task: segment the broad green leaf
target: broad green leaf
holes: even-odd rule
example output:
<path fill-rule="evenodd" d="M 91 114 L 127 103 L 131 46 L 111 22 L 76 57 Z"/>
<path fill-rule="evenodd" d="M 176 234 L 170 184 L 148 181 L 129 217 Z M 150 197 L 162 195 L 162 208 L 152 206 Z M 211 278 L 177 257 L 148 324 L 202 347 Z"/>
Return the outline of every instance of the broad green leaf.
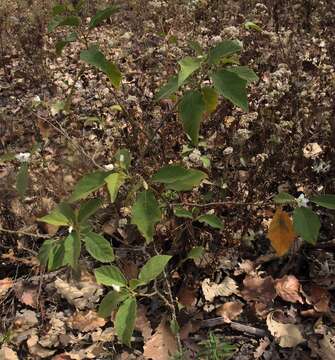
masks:
<path fill-rule="evenodd" d="M 102 54 L 96 46 L 92 46 L 87 50 L 83 50 L 80 54 L 80 59 L 100 70 L 104 72 L 108 77 L 115 88 L 119 88 L 121 81 L 121 74 L 119 70 L 116 65 L 106 59 L 103 53 Z"/>
<path fill-rule="evenodd" d="M 204 247 L 200 246 L 197 246 L 192 248 L 187 255 L 186 259 L 192 259 L 194 260 L 199 258 L 203 256 L 205 252 L 205 251 Z"/>
<path fill-rule="evenodd" d="M 70 205 L 67 203 L 63 202 L 58 205 L 58 207 L 59 211 L 65 216 L 70 224 L 75 224 L 76 220 L 76 216 L 74 211 Z"/>
<path fill-rule="evenodd" d="M 202 95 L 200 91 L 187 91 L 184 95 L 180 102 L 179 107 L 179 111 L 180 115 L 183 125 L 184 130 L 191 139 L 192 143 L 196 146 L 198 145 L 198 141 L 200 125 L 203 115 L 206 109 L 205 106 L 205 102 Z"/>
<path fill-rule="evenodd" d="M 175 209 L 174 207 L 174 212 L 175 216 L 182 218 L 186 218 L 193 219 L 193 215 L 192 212 L 184 208 L 180 207 L 176 207 Z"/>
<path fill-rule="evenodd" d="M 180 331 L 180 327 L 177 321 L 178 320 L 172 319 L 170 323 L 170 328 L 173 334 L 175 335 L 179 333 Z"/>
<path fill-rule="evenodd" d="M 217 64 L 219 63 L 222 58 L 229 56 L 241 51 L 242 50 L 242 46 L 240 42 L 236 40 L 226 40 L 222 42 L 221 42 L 214 47 L 214 48 L 210 49 L 209 54 L 208 61 L 210 65 Z"/>
<path fill-rule="evenodd" d="M 117 308 L 120 303 L 124 301 L 128 296 L 129 298 L 129 293 L 126 289 L 122 289 L 118 292 L 114 290 L 109 291 L 106 295 L 102 300 L 99 306 L 98 315 L 101 317 L 106 318 L 111 316 L 112 311 L 113 311 Z"/>
<path fill-rule="evenodd" d="M 240 78 L 245 80 L 249 83 L 251 82 L 258 81 L 259 79 L 259 78 L 255 72 L 253 70 L 246 66 L 235 66 L 233 67 L 227 67 L 226 70 L 234 73 L 240 77 Z"/>
<path fill-rule="evenodd" d="M 207 174 L 199 170 L 182 168 L 184 167 L 177 165 L 167 165 L 159 170 L 152 178 L 152 181 L 165 184 L 166 188 L 178 191 L 188 191 L 193 189 L 194 187 L 199 186 L 202 181 L 207 178 Z"/>
<path fill-rule="evenodd" d="M 253 29 L 251 30 L 257 30 L 255 31 L 261 32 L 263 31 L 261 27 L 255 23 L 250 21 L 248 21 L 244 23 L 244 25 L 245 29 L 249 30 Z"/>
<path fill-rule="evenodd" d="M 65 38 L 58 41 L 57 42 L 55 46 L 56 50 L 56 54 L 59 56 L 61 55 L 62 51 L 66 45 L 70 43 L 75 41 L 77 38 L 77 34 L 75 33 L 71 33 Z"/>
<path fill-rule="evenodd" d="M 80 25 L 81 21 L 79 17 L 71 15 L 72 16 L 65 16 L 67 17 L 57 15 L 49 22 L 48 27 L 48 32 L 50 32 L 54 31 L 57 27 L 62 26 L 66 26 L 77 27 Z"/>
<path fill-rule="evenodd" d="M 220 218 L 219 219 L 216 215 L 210 214 L 202 214 L 204 215 L 200 215 L 196 220 L 202 223 L 204 223 L 214 228 L 219 229 L 221 230 L 224 226 L 224 225 Z"/>
<path fill-rule="evenodd" d="M 142 284 L 140 280 L 136 279 L 133 279 L 129 280 L 129 287 L 134 290 L 135 289 Z"/>
<path fill-rule="evenodd" d="M 205 106 L 205 111 L 209 113 L 211 113 L 215 111 L 218 105 L 218 94 L 214 88 L 210 87 L 205 87 L 201 89 Z"/>
<path fill-rule="evenodd" d="M 46 215 L 41 218 L 40 218 L 37 220 L 43 222 L 56 226 L 69 226 L 71 223 L 69 219 L 63 214 L 59 207 L 55 208 L 50 214 Z"/>
<path fill-rule="evenodd" d="M 58 242 L 53 246 L 50 249 L 48 261 L 48 271 L 53 271 L 67 264 L 65 260 L 65 250 L 64 241 L 60 242 Z"/>
<path fill-rule="evenodd" d="M 227 70 L 220 70 L 212 75 L 212 79 L 216 88 L 220 94 L 229 100 L 235 105 L 241 108 L 245 111 L 248 111 L 248 102 L 246 89 L 247 81 L 241 78 L 234 73 Z"/>
<path fill-rule="evenodd" d="M 28 188 L 28 164 L 27 162 L 23 162 L 21 165 L 16 178 L 16 189 L 21 198 L 25 198 L 24 197 Z"/>
<path fill-rule="evenodd" d="M 83 223 L 85 221 L 91 216 L 101 207 L 102 203 L 103 202 L 99 199 L 90 199 L 81 205 L 79 210 L 78 217 L 78 221 L 79 223 Z"/>
<path fill-rule="evenodd" d="M 137 307 L 136 298 L 128 298 L 120 306 L 115 318 L 114 324 L 116 332 L 118 336 L 120 342 L 128 346 L 130 346 L 131 341 L 131 337 L 133 333 L 135 325 Z"/>
<path fill-rule="evenodd" d="M 294 210 L 293 217 L 293 221 L 294 229 L 297 234 L 302 237 L 302 239 L 309 243 L 314 244 L 316 243 L 318 238 L 321 225 L 319 217 L 314 213 L 311 209 L 303 207 L 299 207 Z"/>
<path fill-rule="evenodd" d="M 294 197 L 288 193 L 284 192 L 282 192 L 278 194 L 274 197 L 274 202 L 278 204 L 295 203 L 296 201 L 295 197 Z"/>
<path fill-rule="evenodd" d="M 120 270 L 115 266 L 111 265 L 104 265 L 94 270 L 95 276 L 98 283 L 101 284 L 108 286 L 118 286 L 122 287 L 126 286 L 127 282 L 126 278 L 124 276 Z"/>
<path fill-rule="evenodd" d="M 101 262 L 110 262 L 114 261 L 115 258 L 113 249 L 110 243 L 102 236 L 98 234 L 93 232 L 90 232 L 86 234 L 84 238 L 85 246 L 90 255 L 97 260 Z"/>
<path fill-rule="evenodd" d="M 105 185 L 105 178 L 112 172 L 108 172 L 99 171 L 83 176 L 78 182 L 75 186 L 74 190 L 70 198 L 69 197 L 69 202 L 74 202 L 78 200 L 86 198 L 88 195 L 97 190 L 101 187 Z"/>
<path fill-rule="evenodd" d="M 156 255 L 147 261 L 147 262 L 142 268 L 139 274 L 138 278 L 141 282 L 142 285 L 146 284 L 150 282 L 159 276 L 163 271 L 165 267 L 169 261 L 172 257 L 173 256 L 165 255 Z"/>
<path fill-rule="evenodd" d="M 50 253 L 51 255 L 52 248 L 56 245 L 56 241 L 52 239 L 48 239 L 46 240 L 45 240 L 39 250 L 38 257 L 40 264 L 45 266 L 48 264 Z"/>
<path fill-rule="evenodd" d="M 335 195 L 331 194 L 323 194 L 325 195 L 313 196 L 310 200 L 310 201 L 318 205 L 328 209 L 335 209 Z"/>
<path fill-rule="evenodd" d="M 120 188 L 124 183 L 126 176 L 124 173 L 120 172 L 119 173 L 115 173 L 111 174 L 105 178 L 105 183 L 106 181 L 108 191 L 109 191 L 111 202 L 112 204 L 116 199 L 117 195 Z"/>
<path fill-rule="evenodd" d="M 132 156 L 129 150 L 125 148 L 121 148 L 123 149 L 119 149 L 115 155 L 115 158 L 119 167 L 120 167 L 123 169 L 128 170 L 131 164 L 132 158 Z"/>
<path fill-rule="evenodd" d="M 107 19 L 112 15 L 118 11 L 118 7 L 114 6 L 110 6 L 106 8 L 97 12 L 95 16 L 93 16 L 89 24 L 89 27 L 90 29 L 95 27 L 102 23 L 103 21 Z"/>
<path fill-rule="evenodd" d="M 79 236 L 76 231 L 71 231 L 73 232 L 69 234 L 64 241 L 64 248 L 65 252 L 64 257 L 64 264 L 66 264 L 70 265 L 73 269 L 77 269 L 81 250 L 81 241 Z"/>
<path fill-rule="evenodd" d="M 164 86 L 162 86 L 156 95 L 156 100 L 158 101 L 162 99 L 170 97 L 173 94 L 177 91 L 179 87 L 178 82 L 178 76 L 172 76 Z"/>
<path fill-rule="evenodd" d="M 136 225 L 141 233 L 145 238 L 147 243 L 151 242 L 153 239 L 155 224 L 160 221 L 161 217 L 161 212 L 157 201 L 153 193 L 149 190 L 145 190 L 138 195 L 135 203 L 132 209 L 132 216 L 131 223 Z"/>
<path fill-rule="evenodd" d="M 178 87 L 181 86 L 190 75 L 201 67 L 201 65 L 203 62 L 203 58 L 190 57 L 186 57 L 181 60 L 177 63 L 180 65 L 180 71 L 178 75 Z"/>

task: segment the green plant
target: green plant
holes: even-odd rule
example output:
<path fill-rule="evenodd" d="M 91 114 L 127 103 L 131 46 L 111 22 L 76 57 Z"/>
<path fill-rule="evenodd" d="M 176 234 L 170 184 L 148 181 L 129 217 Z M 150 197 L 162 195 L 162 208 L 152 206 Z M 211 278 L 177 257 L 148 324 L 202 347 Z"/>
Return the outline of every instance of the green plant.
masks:
<path fill-rule="evenodd" d="M 321 226 L 320 218 L 311 208 L 306 205 L 309 203 L 313 203 L 318 206 L 328 209 L 333 210 L 335 209 L 335 195 L 328 194 L 320 195 L 316 195 L 308 199 L 302 194 L 297 198 L 285 192 L 282 192 L 274 197 L 275 204 L 284 205 L 288 204 L 294 207 L 293 214 L 293 226 L 295 233 L 308 243 L 315 245 L 318 239 Z"/>
<path fill-rule="evenodd" d="M 208 337 L 209 338 L 199 343 L 200 350 L 196 358 L 199 359 L 218 360 L 227 359 L 231 358 L 233 354 L 237 347 L 228 343 L 227 343 L 221 338 L 217 336 L 212 332 L 210 332 Z"/>

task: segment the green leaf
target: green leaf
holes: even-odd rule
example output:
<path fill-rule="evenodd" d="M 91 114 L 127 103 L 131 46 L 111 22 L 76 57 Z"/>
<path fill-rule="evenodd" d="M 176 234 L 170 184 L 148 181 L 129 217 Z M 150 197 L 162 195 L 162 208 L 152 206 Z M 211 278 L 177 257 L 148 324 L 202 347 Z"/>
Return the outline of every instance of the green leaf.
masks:
<path fill-rule="evenodd" d="M 118 7 L 116 6 L 110 6 L 106 8 L 97 12 L 95 16 L 93 16 L 89 24 L 89 29 L 91 29 L 102 23 L 103 21 L 107 19 L 112 15 L 118 11 Z"/>
<path fill-rule="evenodd" d="M 201 89 L 205 106 L 205 111 L 209 113 L 211 113 L 215 111 L 218 105 L 218 94 L 214 88 L 210 87 L 205 87 Z"/>
<path fill-rule="evenodd" d="M 142 284 L 140 280 L 136 279 L 133 279 L 129 280 L 129 285 L 130 289 L 134 289 L 133 290 L 135 289 Z"/>
<path fill-rule="evenodd" d="M 192 248 L 187 255 L 186 259 L 192 259 L 194 260 L 199 258 L 203 256 L 205 252 L 205 251 L 204 247 L 200 246 L 197 246 Z"/>
<path fill-rule="evenodd" d="M 52 10 L 52 15 L 54 16 L 63 14 L 67 11 L 67 7 L 65 5 L 61 4 L 58 4 L 54 6 Z"/>
<path fill-rule="evenodd" d="M 112 311 L 113 311 L 117 308 L 120 303 L 124 301 L 128 296 L 129 298 L 129 293 L 126 289 L 122 289 L 118 292 L 114 290 L 109 291 L 106 295 L 102 300 L 99 306 L 98 315 L 101 317 L 106 318 L 111 316 Z"/>
<path fill-rule="evenodd" d="M 248 111 L 248 102 L 246 89 L 247 81 L 241 78 L 234 73 L 227 70 L 220 70 L 212 75 L 212 79 L 216 88 L 220 94 L 229 100 L 235 105 L 241 108 L 245 111 Z"/>
<path fill-rule="evenodd" d="M 92 46 L 87 50 L 83 50 L 80 54 L 80 59 L 100 70 L 104 72 L 108 77 L 115 88 L 119 88 L 121 81 L 121 74 L 119 70 L 116 65 L 106 59 L 103 53 L 102 54 L 96 46 Z"/>
<path fill-rule="evenodd" d="M 111 202 L 112 204 L 116 199 L 117 195 L 120 188 L 124 183 L 126 178 L 126 176 L 124 173 L 120 172 L 121 173 L 115 173 L 111 174 L 105 178 L 105 183 L 106 181 L 108 191 L 109 191 Z"/>
<path fill-rule="evenodd" d="M 90 232 L 85 235 L 84 242 L 85 240 L 85 246 L 90 255 L 97 260 L 101 262 L 110 262 L 114 261 L 115 258 L 113 248 L 112 248 L 110 243 L 102 236 L 98 234 L 93 232 Z"/>
<path fill-rule="evenodd" d="M 204 215 L 200 215 L 196 220 L 202 223 L 204 223 L 212 227 L 220 230 L 223 229 L 224 225 L 220 218 L 219 219 L 216 215 L 210 214 L 202 214 Z"/>
<path fill-rule="evenodd" d="M 178 75 L 178 87 L 181 86 L 190 75 L 201 67 L 201 65 L 204 61 L 203 58 L 190 57 L 186 57 L 181 60 L 177 63 L 180 65 L 180 71 Z"/>
<path fill-rule="evenodd" d="M 78 182 L 75 186 L 74 190 L 70 198 L 69 197 L 69 202 L 74 202 L 78 200 L 86 198 L 88 195 L 97 190 L 101 187 L 105 185 L 105 178 L 112 172 L 108 172 L 99 171 L 83 176 Z"/>
<path fill-rule="evenodd" d="M 53 245 L 50 249 L 48 263 L 48 271 L 52 271 L 57 269 L 65 265 L 66 265 L 65 256 L 65 250 L 64 241 L 60 242 L 58 242 Z"/>
<path fill-rule="evenodd" d="M 141 233 L 145 238 L 147 243 L 151 242 L 153 239 L 155 224 L 160 221 L 161 217 L 161 212 L 157 201 L 153 193 L 149 190 L 145 190 L 138 195 L 135 203 L 132 209 L 132 216 L 131 223 L 136 225 Z"/>
<path fill-rule="evenodd" d="M 171 95 L 177 91 L 179 87 L 178 82 L 178 76 L 172 76 L 164 86 L 162 86 L 156 95 L 156 101 L 158 101 L 162 99 L 170 97 Z"/>
<path fill-rule="evenodd" d="M 81 250 L 81 241 L 79 236 L 76 231 L 72 231 L 72 233 L 68 235 L 66 239 L 64 241 L 64 248 L 65 252 L 64 259 L 64 264 L 66 264 L 70 265 L 73 269 L 77 269 Z"/>
<path fill-rule="evenodd" d="M 285 192 L 282 192 L 278 194 L 274 197 L 274 202 L 278 204 L 295 203 L 296 201 L 295 197 Z"/>
<path fill-rule="evenodd" d="M 55 209 L 49 214 L 38 219 L 38 221 L 43 222 L 56 226 L 69 226 L 71 223 L 69 219 L 63 214 L 59 207 L 58 207 Z"/>
<path fill-rule="evenodd" d="M 174 207 L 174 214 L 176 217 L 185 218 L 193 219 L 193 215 L 192 212 L 184 208 L 180 207 L 176 207 L 175 209 Z"/>
<path fill-rule="evenodd" d="M 71 224 L 75 224 L 76 222 L 76 216 L 72 208 L 68 203 L 63 202 L 58 205 L 58 207 L 59 211 L 66 217 L 70 225 Z"/>
<path fill-rule="evenodd" d="M 318 205 L 328 209 L 335 209 L 335 195 L 331 194 L 323 194 L 325 195 L 313 196 L 310 200 L 310 201 Z"/>
<path fill-rule="evenodd" d="M 248 83 L 258 81 L 259 79 L 259 78 L 255 72 L 253 70 L 246 66 L 236 66 L 232 67 L 227 67 L 226 70 L 234 73 L 240 77 L 242 79 L 246 80 Z"/>
<path fill-rule="evenodd" d="M 130 346 L 131 338 L 134 330 L 136 317 L 137 307 L 136 298 L 127 298 L 121 305 L 116 315 L 114 323 L 115 329 L 119 339 L 119 341 L 128 346 Z"/>
<path fill-rule="evenodd" d="M 147 262 L 142 268 L 139 274 L 138 278 L 141 282 L 142 285 L 146 284 L 150 282 L 159 276 L 163 271 L 165 267 L 169 261 L 172 257 L 173 256 L 165 255 L 156 255 L 147 261 Z"/>
<path fill-rule="evenodd" d="M 79 17 L 73 15 L 64 17 L 62 16 L 57 15 L 49 22 L 48 27 L 48 32 L 50 32 L 54 31 L 57 27 L 62 26 L 68 26 L 77 27 L 79 26 L 81 22 Z"/>
<path fill-rule="evenodd" d="M 187 91 L 184 95 L 180 102 L 179 107 L 179 111 L 180 115 L 183 125 L 184 130 L 191 139 L 192 143 L 196 146 L 198 145 L 198 141 L 200 125 L 203 115 L 206 109 L 205 106 L 205 102 L 202 95 L 200 91 Z"/>
<path fill-rule="evenodd" d="M 56 241 L 52 239 L 48 239 L 46 240 L 45 240 L 39 250 L 38 257 L 40 264 L 45 266 L 48 264 L 50 253 L 51 255 L 52 248 L 56 245 Z"/>
<path fill-rule="evenodd" d="M 178 191 L 188 191 L 193 189 L 194 187 L 199 186 L 202 181 L 207 178 L 207 174 L 199 170 L 191 169 L 186 169 L 181 166 L 177 165 L 167 165 L 159 170 L 152 178 L 152 181 L 165 184 L 166 188 Z"/>
<path fill-rule="evenodd" d="M 305 207 L 295 208 L 293 215 L 293 223 L 295 232 L 300 236 L 308 243 L 315 244 L 317 241 L 321 225 L 319 217 L 310 209 Z"/>
<path fill-rule="evenodd" d="M 209 54 L 208 61 L 210 65 L 217 64 L 219 63 L 222 58 L 229 56 L 241 51 L 242 50 L 242 46 L 240 42 L 236 40 L 226 40 L 222 42 L 221 42 L 214 47 L 214 48 L 210 49 Z"/>
<path fill-rule="evenodd" d="M 104 265 L 94 270 L 95 276 L 98 283 L 101 284 L 108 286 L 118 286 L 122 287 L 126 286 L 127 282 L 126 278 L 124 276 L 120 270 L 115 266 L 111 265 Z"/>
<path fill-rule="evenodd" d="M 24 197 L 28 188 L 28 164 L 27 162 L 23 162 L 22 165 L 21 165 L 16 178 L 16 189 L 21 198 L 25 198 Z"/>
<path fill-rule="evenodd" d="M 101 207 L 102 203 L 103 202 L 99 199 L 90 199 L 81 205 L 79 210 L 78 217 L 78 221 L 79 223 L 83 223 L 85 221 L 90 217 Z"/>
<path fill-rule="evenodd" d="M 132 156 L 129 150 L 125 148 L 121 148 L 123 149 L 119 149 L 115 155 L 115 158 L 119 167 L 123 169 L 128 170 L 131 164 L 132 158 Z"/>
<path fill-rule="evenodd" d="M 75 33 L 71 33 L 65 38 L 58 41 L 57 42 L 55 46 L 56 50 L 56 54 L 59 56 L 61 55 L 62 51 L 66 45 L 67 45 L 72 42 L 74 42 L 77 38 L 77 34 Z"/>
<path fill-rule="evenodd" d="M 173 334 L 175 335 L 179 333 L 180 329 L 180 327 L 177 321 L 178 320 L 172 319 L 170 323 L 170 328 Z"/>
<path fill-rule="evenodd" d="M 245 29 L 249 30 L 253 29 L 251 30 L 257 30 L 255 31 L 261 32 L 263 31 L 261 27 L 255 23 L 250 21 L 248 21 L 244 23 L 244 25 Z"/>

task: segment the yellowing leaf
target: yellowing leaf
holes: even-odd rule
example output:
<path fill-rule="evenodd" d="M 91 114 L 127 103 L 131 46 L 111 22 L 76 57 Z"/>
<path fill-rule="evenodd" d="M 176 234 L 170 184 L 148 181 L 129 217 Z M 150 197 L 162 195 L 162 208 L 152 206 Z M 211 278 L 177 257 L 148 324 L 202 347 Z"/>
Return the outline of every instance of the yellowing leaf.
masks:
<path fill-rule="evenodd" d="M 273 247 L 276 251 L 279 256 L 281 256 L 288 252 L 291 247 L 296 236 L 295 231 L 294 233 L 293 225 L 292 221 L 287 213 L 280 208 L 278 208 L 275 213 L 270 225 L 268 233 L 268 237 L 270 240 Z"/>

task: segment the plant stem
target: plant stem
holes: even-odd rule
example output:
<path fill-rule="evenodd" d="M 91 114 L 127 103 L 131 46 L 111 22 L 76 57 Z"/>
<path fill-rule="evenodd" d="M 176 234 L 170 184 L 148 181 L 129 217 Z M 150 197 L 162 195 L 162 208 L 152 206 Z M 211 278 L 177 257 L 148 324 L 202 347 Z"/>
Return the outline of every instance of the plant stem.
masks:
<path fill-rule="evenodd" d="M 49 239 L 52 237 L 46 234 L 36 234 L 24 231 L 19 230 L 15 230 L 5 229 L 1 227 L 0 228 L 0 232 L 17 235 L 23 236 L 21 235 L 28 236 L 36 238 L 42 238 Z"/>

